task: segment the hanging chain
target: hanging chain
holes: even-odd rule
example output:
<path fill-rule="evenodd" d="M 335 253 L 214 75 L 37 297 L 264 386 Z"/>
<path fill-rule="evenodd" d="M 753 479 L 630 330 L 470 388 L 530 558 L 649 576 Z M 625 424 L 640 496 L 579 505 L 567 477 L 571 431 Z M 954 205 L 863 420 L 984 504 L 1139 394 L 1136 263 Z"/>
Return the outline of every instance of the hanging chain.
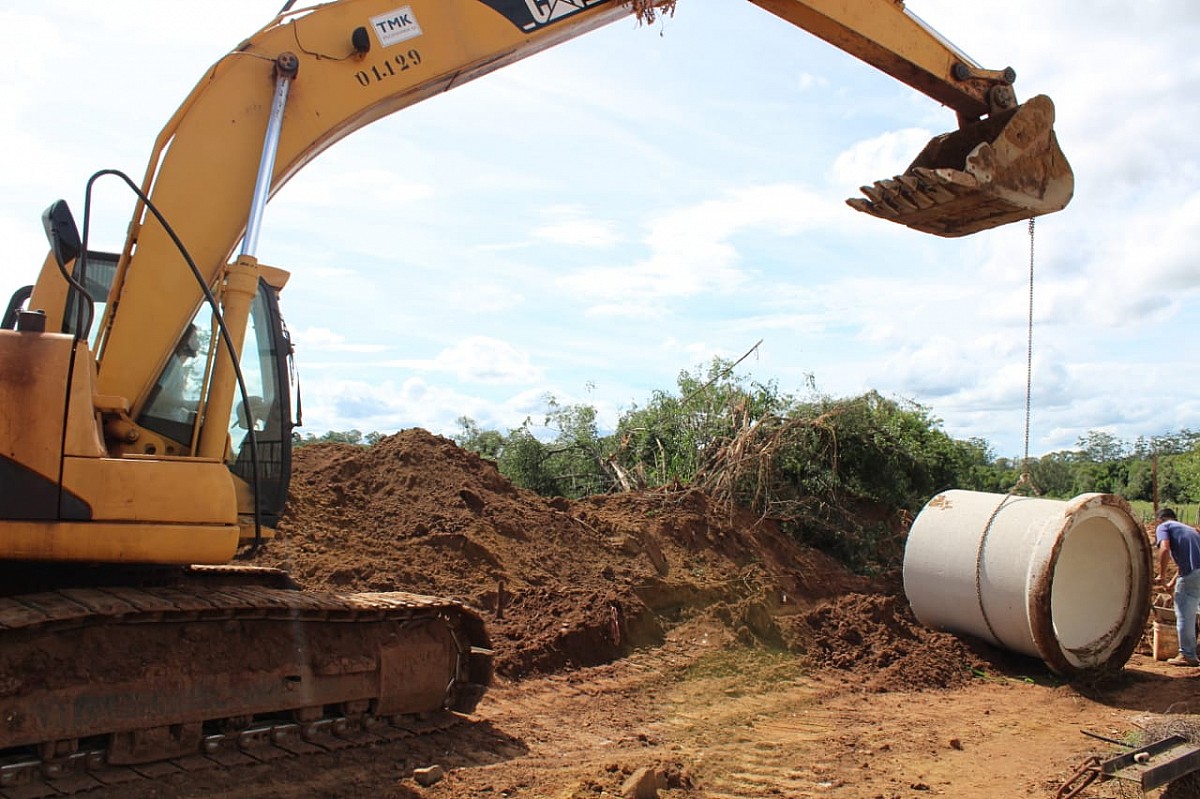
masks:
<path fill-rule="evenodd" d="M 1028 224 L 1029 248 L 1029 290 L 1028 313 L 1027 342 L 1027 363 L 1024 432 L 1024 457 L 1022 463 L 1022 473 L 1020 483 L 1029 482 L 1029 455 L 1031 404 L 1033 341 L 1034 288 L 1035 221 L 1032 217 Z"/>
<path fill-rule="evenodd" d="M 1007 503 L 1015 497 L 1023 486 L 1036 495 L 1041 495 L 1033 481 L 1029 467 L 1029 454 L 1032 378 L 1033 328 L 1034 275 L 1034 221 L 1031 217 L 1028 224 L 1029 246 L 1029 278 L 1026 379 L 1024 432 L 1024 454 L 1021 473 L 1017 482 L 1001 499 L 989 517 L 982 533 L 976 555 L 975 572 L 976 594 L 980 615 L 993 639 L 999 646 L 1004 646 L 988 615 L 983 599 L 985 549 L 989 534 L 997 518 Z M 1078 790 L 1068 795 L 1075 796 Z"/>

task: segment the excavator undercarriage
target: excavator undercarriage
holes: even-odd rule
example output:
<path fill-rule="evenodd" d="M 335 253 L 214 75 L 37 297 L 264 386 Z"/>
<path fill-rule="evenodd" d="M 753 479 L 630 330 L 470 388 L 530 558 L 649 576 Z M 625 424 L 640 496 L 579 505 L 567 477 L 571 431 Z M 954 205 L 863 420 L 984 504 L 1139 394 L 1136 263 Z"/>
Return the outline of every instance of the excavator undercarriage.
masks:
<path fill-rule="evenodd" d="M 491 650 L 480 617 L 454 601 L 403 593 L 357 594 L 321 593 L 274 586 L 287 580 L 274 570 L 198 567 L 180 570 L 172 581 L 138 588 L 94 585 L 0 598 L 0 796 L 24 786 L 43 784 L 65 793 L 124 778 L 126 769 L 199 757 L 232 762 L 266 746 L 299 755 L 344 746 L 358 738 L 389 739 L 453 722 L 456 713 L 471 713 L 491 678 Z"/>

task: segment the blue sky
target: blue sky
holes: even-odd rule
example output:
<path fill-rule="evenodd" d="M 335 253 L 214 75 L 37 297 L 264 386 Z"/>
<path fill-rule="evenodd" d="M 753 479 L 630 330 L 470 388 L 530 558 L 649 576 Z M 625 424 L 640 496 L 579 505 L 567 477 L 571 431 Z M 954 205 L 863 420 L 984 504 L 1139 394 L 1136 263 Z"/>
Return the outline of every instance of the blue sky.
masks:
<path fill-rule="evenodd" d="M 604 423 L 717 356 L 734 359 L 762 341 L 738 371 L 803 395 L 809 374 L 823 393 L 846 397 L 869 389 L 925 404 L 953 436 L 987 438 L 998 455 L 1019 456 L 1023 449 L 1029 242 L 1024 223 L 954 241 L 921 234 L 853 212 L 842 203 L 862 184 L 901 172 L 928 138 L 955 126 L 952 111 L 742 0 L 679 0 L 676 16 L 644 28 L 626 19 L 394 115 L 343 140 L 292 180 L 267 207 L 259 259 L 294 273 L 282 301 L 297 344 L 307 432 L 423 428 L 450 435 L 461 415 L 502 430 L 543 415 L 543 396 L 596 405 Z M 911 0 L 907 6 L 987 68 L 1015 67 L 1019 99 L 1047 93 L 1057 103 L 1057 134 L 1076 175 L 1076 197 L 1066 211 L 1037 220 L 1031 454 L 1068 448 L 1094 428 L 1128 439 L 1200 427 L 1195 309 L 1200 281 L 1200 160 L 1197 155 L 1200 7 L 1187 1 L 1034 3 L 1030 0 Z M 141 175 L 154 137 L 208 65 L 273 17 L 280 0 L 209 0 L 201 6 L 135 0 L 44 0 L 0 7 L 0 34 L 6 53 L 0 108 L 4 177 L 0 225 L 7 252 L 0 273 L 10 291 L 33 280 L 46 250 L 39 213 L 59 196 L 79 208 L 86 177 L 104 167 Z M 118 248 L 132 204 L 116 188 L 100 195 L 93 243 Z"/>

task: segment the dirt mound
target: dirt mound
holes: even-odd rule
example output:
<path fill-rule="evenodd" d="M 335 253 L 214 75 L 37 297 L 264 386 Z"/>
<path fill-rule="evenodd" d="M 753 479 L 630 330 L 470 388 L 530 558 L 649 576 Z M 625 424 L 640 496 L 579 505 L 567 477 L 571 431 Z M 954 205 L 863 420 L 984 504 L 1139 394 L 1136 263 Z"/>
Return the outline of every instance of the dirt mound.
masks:
<path fill-rule="evenodd" d="M 705 494 L 687 490 L 642 491 L 580 500 L 547 499 L 513 485 L 489 462 L 425 431 L 413 428 L 386 438 L 369 448 L 328 443 L 297 449 L 289 508 L 275 540 L 256 558 L 259 564 L 284 567 L 305 587 L 339 590 L 408 591 L 454 597 L 483 610 L 495 646 L 497 673 L 509 677 L 611 661 L 634 647 L 661 642 L 664 627 L 700 613 L 712 613 L 747 638 L 806 649 L 821 664 L 843 669 L 870 665 L 878 674 L 895 673 L 894 681 L 947 682 L 951 679 L 934 666 L 941 659 L 963 662 L 951 639 L 927 632 L 905 615 L 903 599 L 861 596 L 819 606 L 820 601 L 873 587 L 824 555 L 799 545 L 768 520 L 718 507 Z M 917 650 L 928 650 L 927 663 L 917 664 Z"/>
<path fill-rule="evenodd" d="M 972 668 L 979 660 L 969 647 L 957 637 L 928 629 L 917 621 L 904 599 L 895 595 L 850 594 L 822 604 L 818 607 L 784 622 L 790 647 L 805 653 L 816 665 L 856 672 L 865 676 L 864 688 L 874 691 L 914 690 L 957 687 L 972 679 Z"/>

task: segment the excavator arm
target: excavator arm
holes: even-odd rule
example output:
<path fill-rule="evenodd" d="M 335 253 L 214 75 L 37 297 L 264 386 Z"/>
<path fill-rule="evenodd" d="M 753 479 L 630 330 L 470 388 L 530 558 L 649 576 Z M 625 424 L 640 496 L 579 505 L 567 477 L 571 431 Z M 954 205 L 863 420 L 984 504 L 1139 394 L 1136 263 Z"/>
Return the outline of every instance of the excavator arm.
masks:
<path fill-rule="evenodd" d="M 1016 105 L 1011 86 L 1016 74 L 1011 70 L 985 70 L 923 23 L 899 0 L 864 3 L 848 3 L 829 0 L 749 0 L 755 5 L 841 49 L 956 111 L 963 126 L 984 116 Z"/>
<path fill-rule="evenodd" d="M 398 9 L 392 0 L 344 0 L 282 14 L 211 68 L 158 137 L 142 186 L 188 248 L 209 284 L 218 288 L 233 250 L 246 228 L 279 59 L 295 58 L 295 67 L 270 188 L 273 193 L 323 149 L 374 120 L 630 14 L 630 7 L 615 0 L 417 0 Z M 1011 88 L 1012 71 L 983 71 L 910 14 L 898 0 L 846 3 L 838 0 L 750 0 L 762 8 L 852 54 L 954 109 L 965 127 L 935 141 L 904 175 L 866 188 L 868 199 L 851 201 L 855 208 L 941 235 L 959 235 L 1061 208 L 1071 197 L 1071 174 L 1052 133 L 1053 107 L 1045 99 L 1018 108 Z M 141 211 L 131 228 L 103 327 L 98 360 L 101 393 L 129 398 L 134 415 L 141 409 L 176 340 L 200 299 L 181 256 L 158 222 Z M 145 358 L 146 351 L 164 353 L 161 359 Z M 1013 144 L 1016 133 L 1030 140 Z"/>

